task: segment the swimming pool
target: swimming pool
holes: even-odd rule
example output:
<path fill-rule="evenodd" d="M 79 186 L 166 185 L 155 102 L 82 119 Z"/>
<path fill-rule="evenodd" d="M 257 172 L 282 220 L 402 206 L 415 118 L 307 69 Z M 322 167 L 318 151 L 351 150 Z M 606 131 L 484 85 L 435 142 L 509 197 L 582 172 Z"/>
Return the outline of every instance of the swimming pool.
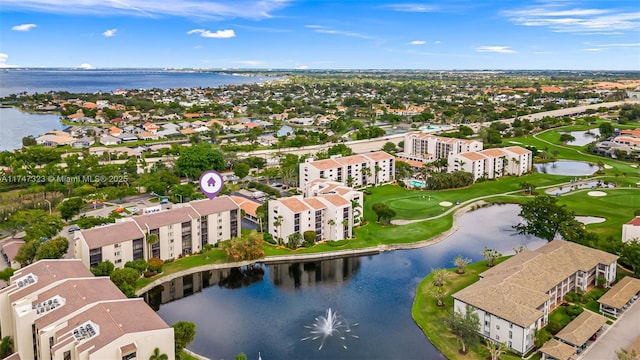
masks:
<path fill-rule="evenodd" d="M 425 183 L 426 182 L 422 181 L 412 179 L 407 182 L 413 187 L 425 187 Z"/>

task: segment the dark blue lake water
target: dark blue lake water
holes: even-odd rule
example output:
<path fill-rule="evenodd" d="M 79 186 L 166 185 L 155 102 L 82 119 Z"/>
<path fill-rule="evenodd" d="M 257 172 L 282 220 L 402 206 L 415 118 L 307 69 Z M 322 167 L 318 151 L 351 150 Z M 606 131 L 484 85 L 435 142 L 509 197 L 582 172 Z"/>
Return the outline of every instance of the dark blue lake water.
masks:
<path fill-rule="evenodd" d="M 177 279 L 163 285 L 164 291 L 156 293 L 151 305 L 160 306 L 158 314 L 170 324 L 183 320 L 197 323 L 197 335 L 189 349 L 212 359 L 231 359 L 240 352 L 246 353 L 249 359 L 256 359 L 259 352 L 264 360 L 275 359 L 443 359 L 442 355 L 437 351 L 415 324 L 411 316 L 411 309 L 417 284 L 435 267 L 452 267 L 453 257 L 460 254 L 476 261 L 482 259 L 481 253 L 484 246 L 500 250 L 503 254 L 513 253 L 513 247 L 523 244 L 533 250 L 546 242 L 537 238 L 517 235 L 510 226 L 519 223 L 518 205 L 503 205 L 485 208 L 463 215 L 460 220 L 460 230 L 440 243 L 419 249 L 388 252 L 377 255 L 312 262 L 271 265 L 259 265 L 254 268 L 204 272 Z M 300 341 L 311 335 L 309 327 L 329 308 L 337 312 L 352 331 L 346 334 L 346 327 L 339 328 L 346 339 L 341 340 L 339 335 L 329 337 L 320 351 L 321 339 Z"/>
<path fill-rule="evenodd" d="M 51 91 L 65 91 L 76 93 L 110 92 L 119 89 L 145 89 L 156 88 L 165 89 L 174 88 L 215 87 L 223 85 L 253 83 L 266 81 L 274 79 L 269 77 L 260 77 L 238 76 L 208 72 L 183 72 L 162 70 L 138 69 L 97 69 L 93 70 L 49 69 L 45 70 L 35 69 L 5 69 L 0 74 L 0 97 L 24 92 L 31 93 L 43 93 Z"/>

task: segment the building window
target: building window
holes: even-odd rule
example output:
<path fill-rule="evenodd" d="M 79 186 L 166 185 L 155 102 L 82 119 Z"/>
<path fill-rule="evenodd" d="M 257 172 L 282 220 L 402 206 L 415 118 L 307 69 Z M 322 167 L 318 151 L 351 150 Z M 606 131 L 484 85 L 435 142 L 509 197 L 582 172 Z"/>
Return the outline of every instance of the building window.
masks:
<path fill-rule="evenodd" d="M 489 320 L 485 320 L 485 326 L 489 326 L 490 325 L 490 321 Z"/>
<path fill-rule="evenodd" d="M 125 355 L 122 356 L 122 360 L 128 360 L 135 359 L 137 355 L 136 356 L 136 352 L 135 352 Z"/>
<path fill-rule="evenodd" d="M 498 325 L 496 325 L 496 329 L 499 330 L 500 330 L 500 326 Z"/>
<path fill-rule="evenodd" d="M 508 341 L 508 347 L 511 348 L 512 348 L 512 342 L 510 341 Z"/>
<path fill-rule="evenodd" d="M 71 352 L 69 351 L 65 351 L 63 356 L 63 360 L 71 360 Z"/>
<path fill-rule="evenodd" d="M 512 331 L 509 331 L 509 339 L 512 339 L 513 334 Z"/>
<path fill-rule="evenodd" d="M 498 334 L 497 336 L 496 334 L 496 340 L 499 340 L 500 339 Z"/>
<path fill-rule="evenodd" d="M 511 329 L 513 328 L 513 324 L 511 322 L 509 325 L 510 330 Z"/>

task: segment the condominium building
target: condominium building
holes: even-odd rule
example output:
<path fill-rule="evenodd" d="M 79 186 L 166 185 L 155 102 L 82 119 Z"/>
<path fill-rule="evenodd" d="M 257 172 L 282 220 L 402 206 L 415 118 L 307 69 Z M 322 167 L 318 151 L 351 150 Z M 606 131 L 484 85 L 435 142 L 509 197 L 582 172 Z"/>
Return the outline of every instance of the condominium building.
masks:
<path fill-rule="evenodd" d="M 635 218 L 626 223 L 622 227 L 622 243 L 630 242 L 635 240 L 640 242 L 640 216 L 636 216 Z"/>
<path fill-rule="evenodd" d="M 406 133 L 404 140 L 404 151 L 397 156 L 404 159 L 420 161 L 424 163 L 434 161 L 439 159 L 448 158 L 453 155 L 465 152 L 476 152 L 483 149 L 483 143 L 479 141 L 444 137 L 416 132 Z"/>
<path fill-rule="evenodd" d="M 513 175 L 520 176 L 530 171 L 532 166 L 532 152 L 524 148 L 517 146 L 510 146 L 512 147 L 489 149 L 473 152 L 466 152 L 454 154 L 448 158 L 448 172 L 459 171 L 463 171 L 471 173 L 474 177 L 474 181 L 480 178 L 494 179 L 506 175 Z"/>
<path fill-rule="evenodd" d="M 297 233 L 303 235 L 305 231 L 314 231 L 316 235 L 316 241 L 327 240 L 339 240 L 353 237 L 353 225 L 359 223 L 363 207 L 363 193 L 344 186 L 340 183 L 323 179 L 316 179 L 305 186 L 305 196 L 296 196 L 269 201 L 269 231 L 273 238 L 280 239 L 288 244 L 290 234 Z"/>
<path fill-rule="evenodd" d="M 221 196 L 210 200 L 200 200 L 182 204 L 176 204 L 172 209 L 121 219 L 116 223 L 75 232 L 75 257 L 82 260 L 87 267 L 93 267 L 102 261 L 109 260 L 117 267 L 122 268 L 126 262 L 140 259 L 147 260 L 151 258 L 170 259 L 200 251 L 205 244 L 212 244 L 235 237 L 239 237 L 241 228 L 240 208 L 229 196 Z M 152 234 L 158 236 L 158 241 L 153 244 L 148 243 L 147 236 Z"/>
<path fill-rule="evenodd" d="M 468 305 L 479 317 L 479 331 L 482 336 L 495 341 L 505 343 L 510 350 L 524 354 L 534 347 L 534 332 L 547 324 L 549 313 L 564 301 L 564 297 L 568 292 L 580 290 L 585 292 L 597 284 L 599 277 L 606 284 L 611 284 L 616 278 L 616 267 L 618 256 L 563 240 L 554 240 L 534 251 L 525 250 L 502 263 L 480 274 L 479 281 L 454 294 L 454 311 L 465 314 Z"/>
<path fill-rule="evenodd" d="M 75 359 L 148 359 L 156 347 L 170 359 L 174 359 L 174 331 L 141 299 L 129 299 L 106 277 L 94 277 L 88 269 L 79 259 L 67 260 L 42 260 L 16 271 L 11 278 L 8 286 L 0 290 L 0 306 L 1 336 L 11 336 L 17 352 L 8 358 L 25 360 L 40 359 L 70 360 Z"/>
<path fill-rule="evenodd" d="M 380 151 L 344 157 L 337 156 L 327 159 L 314 161 L 311 159 L 304 163 L 300 164 L 299 171 L 299 185 L 300 189 L 304 189 L 307 183 L 313 180 L 321 178 L 339 182 L 350 187 L 358 188 L 371 185 L 375 186 L 393 181 L 395 177 L 395 158 L 385 152 Z"/>

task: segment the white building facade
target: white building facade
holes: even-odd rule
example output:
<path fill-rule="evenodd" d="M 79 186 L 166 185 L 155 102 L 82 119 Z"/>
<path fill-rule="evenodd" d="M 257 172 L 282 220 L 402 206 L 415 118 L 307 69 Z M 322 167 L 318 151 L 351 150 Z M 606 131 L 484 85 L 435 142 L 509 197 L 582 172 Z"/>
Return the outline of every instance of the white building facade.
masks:
<path fill-rule="evenodd" d="M 508 175 L 520 176 L 530 171 L 532 167 L 532 151 L 518 146 L 510 146 L 512 147 L 489 149 L 476 152 L 465 152 L 452 155 L 448 158 L 448 172 L 459 171 L 463 171 L 471 173 L 474 177 L 474 181 L 483 177 L 487 179 L 493 179 Z"/>
<path fill-rule="evenodd" d="M 328 159 L 313 161 L 310 158 L 307 162 L 300 164 L 299 171 L 299 185 L 300 189 L 304 189 L 307 183 L 316 179 L 325 179 L 335 181 L 351 187 L 358 188 L 368 186 L 375 186 L 386 183 L 393 182 L 395 178 L 395 158 L 385 152 L 379 151 L 369 153 L 344 157 L 333 157 Z"/>
<path fill-rule="evenodd" d="M 465 152 L 476 152 L 483 149 L 483 143 L 479 141 L 444 137 L 416 132 L 405 134 L 404 143 L 404 148 L 403 153 L 398 154 L 398 157 L 425 162 L 429 162 L 440 159 L 446 159 L 453 155 Z"/>

